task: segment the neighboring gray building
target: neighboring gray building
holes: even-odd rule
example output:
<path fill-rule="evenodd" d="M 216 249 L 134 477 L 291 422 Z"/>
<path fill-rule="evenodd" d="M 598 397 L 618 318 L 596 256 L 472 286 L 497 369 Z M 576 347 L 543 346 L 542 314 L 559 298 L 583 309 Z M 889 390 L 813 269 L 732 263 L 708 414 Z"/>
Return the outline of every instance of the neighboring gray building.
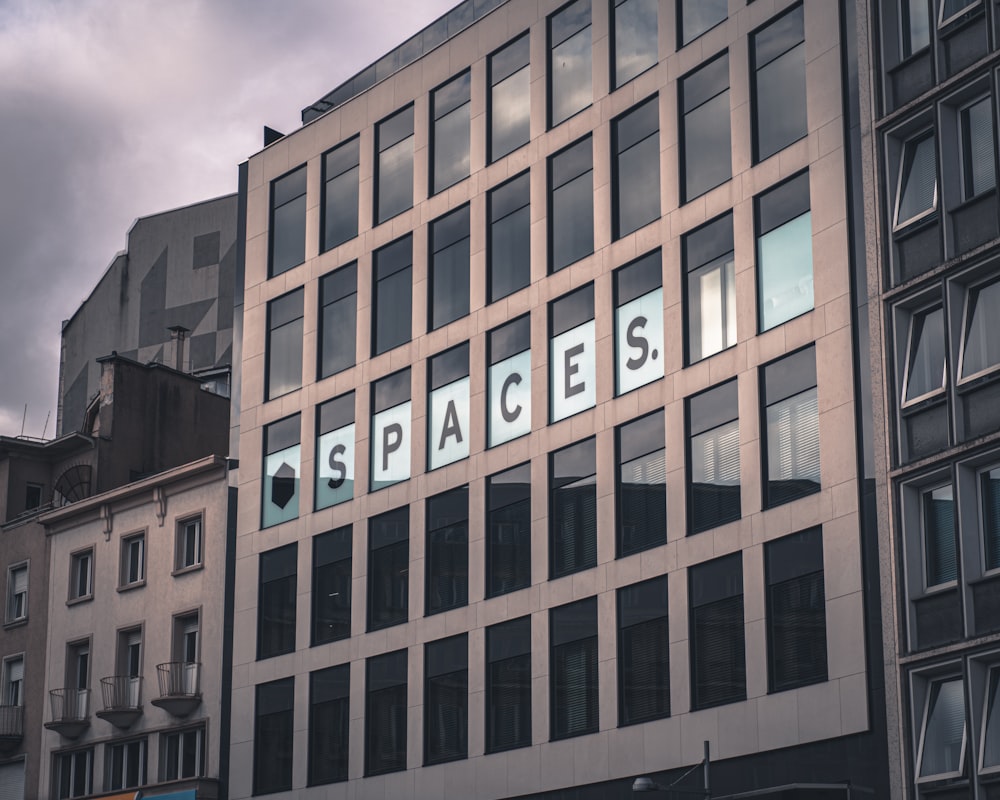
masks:
<path fill-rule="evenodd" d="M 58 435 L 74 429 L 98 389 L 100 369 L 95 360 L 114 352 L 141 363 L 155 362 L 218 379 L 220 393 L 228 394 L 233 338 L 233 293 L 237 274 L 236 261 L 237 196 L 233 194 L 137 219 L 128 232 L 126 249 L 116 256 L 92 292 L 72 317 L 63 323 L 57 422 Z"/>

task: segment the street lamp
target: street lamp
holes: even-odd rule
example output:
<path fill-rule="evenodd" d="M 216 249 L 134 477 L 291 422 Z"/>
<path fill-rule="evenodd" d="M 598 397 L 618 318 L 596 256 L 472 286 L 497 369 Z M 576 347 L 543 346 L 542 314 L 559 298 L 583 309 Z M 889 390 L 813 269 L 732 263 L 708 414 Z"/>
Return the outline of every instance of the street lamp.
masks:
<path fill-rule="evenodd" d="M 648 776 L 640 776 L 635 779 L 632 786 L 632 793 L 657 792 L 667 792 L 671 794 L 694 795 L 710 800 L 711 796 L 710 785 L 710 752 L 709 743 L 706 739 L 704 743 L 704 758 L 700 763 L 693 766 L 677 779 L 668 785 L 661 785 Z M 703 772 L 703 789 L 679 789 L 675 786 L 700 768 Z"/>

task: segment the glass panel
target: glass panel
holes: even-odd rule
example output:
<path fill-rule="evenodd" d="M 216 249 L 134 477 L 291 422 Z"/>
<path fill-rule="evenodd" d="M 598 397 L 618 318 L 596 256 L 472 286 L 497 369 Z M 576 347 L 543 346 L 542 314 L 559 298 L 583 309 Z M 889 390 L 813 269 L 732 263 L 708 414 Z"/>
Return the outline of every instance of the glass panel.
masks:
<path fill-rule="evenodd" d="M 527 286 L 530 281 L 530 208 L 526 205 L 494 223 L 491 230 L 490 302 L 494 302 Z"/>
<path fill-rule="evenodd" d="M 434 251 L 432 256 L 431 273 L 431 286 L 430 329 L 435 329 L 468 314 L 470 270 L 469 208 L 467 206 L 432 223 L 432 247 L 440 247 L 442 238 L 454 242 Z"/>
<path fill-rule="evenodd" d="M 470 174 L 470 101 L 466 102 L 434 122 L 434 169 L 433 192 L 437 193 L 465 178 Z"/>
<path fill-rule="evenodd" d="M 623 236 L 657 219 L 660 213 L 659 152 L 658 130 L 618 155 L 615 191 L 617 206 L 617 236 Z M 619 130 L 628 123 L 627 117 L 618 123 Z"/>
<path fill-rule="evenodd" d="M 911 318 L 908 366 L 904 391 L 904 402 L 915 400 L 942 388 L 945 380 L 945 343 L 943 309 L 938 308 L 915 314 Z"/>
<path fill-rule="evenodd" d="M 352 295 L 324 306 L 322 313 L 322 332 L 320 377 L 326 377 L 352 366 L 355 362 L 357 319 L 357 294 Z"/>
<path fill-rule="evenodd" d="M 766 410 L 768 482 L 767 491 L 768 506 L 773 506 L 818 491 L 820 487 L 820 457 L 817 390 L 814 388 L 769 406 Z"/>
<path fill-rule="evenodd" d="M 987 719 L 984 734 L 982 762 L 982 767 L 987 768 L 1000 766 L 1000 669 L 995 668 L 991 670 L 987 699 Z"/>
<path fill-rule="evenodd" d="M 689 359 L 692 363 L 732 346 L 736 343 L 736 305 L 734 260 L 731 254 L 715 262 L 691 272 L 688 277 Z"/>
<path fill-rule="evenodd" d="M 760 293 L 760 325 L 762 331 L 768 330 L 814 308 L 813 264 L 811 214 L 807 212 L 759 237 L 758 246 Z"/>
<path fill-rule="evenodd" d="M 620 465 L 620 534 L 619 557 L 666 543 L 666 477 L 665 450 L 659 450 Z"/>
<path fill-rule="evenodd" d="M 963 694 L 963 681 L 960 678 L 932 683 L 924 725 L 924 732 L 919 769 L 919 777 L 925 777 L 959 772 L 961 768 L 965 734 L 965 708 Z"/>
<path fill-rule="evenodd" d="M 302 308 L 302 291 L 298 290 L 289 299 L 297 306 L 293 313 L 297 316 L 287 323 L 271 328 L 268 346 L 268 399 L 272 399 L 299 388 L 302 380 L 303 313 Z M 270 305 L 272 326 L 277 312 L 275 305 L 283 301 L 279 300 Z"/>
<path fill-rule="evenodd" d="M 910 140 L 904 143 L 900 168 L 899 192 L 894 226 L 899 227 L 935 208 L 937 193 L 935 153 L 935 139 L 932 133 Z"/>
<path fill-rule="evenodd" d="M 495 160 L 527 143 L 529 139 L 530 109 L 530 68 L 526 66 L 492 86 L 491 98 L 491 160 Z"/>
<path fill-rule="evenodd" d="M 376 286 L 374 355 L 380 354 L 409 341 L 411 337 L 412 323 L 411 319 L 412 307 L 411 295 L 412 289 L 411 268 L 405 268 L 377 282 Z"/>
<path fill-rule="evenodd" d="M 678 7 L 681 18 L 679 27 L 681 34 L 681 46 L 688 43 L 725 20 L 728 14 L 728 0 L 679 0 Z"/>
<path fill-rule="evenodd" d="M 731 176 L 731 150 L 729 90 L 727 89 L 684 115 L 683 143 L 684 163 L 684 201 L 688 201 L 727 181 Z"/>
<path fill-rule="evenodd" d="M 401 141 L 381 151 L 379 155 L 377 201 L 377 223 L 383 222 L 412 207 L 413 199 L 413 142 L 412 133 Z"/>
<path fill-rule="evenodd" d="M 274 210 L 272 218 L 272 276 L 280 274 L 304 262 L 306 201 L 305 193 Z"/>
<path fill-rule="evenodd" d="M 805 45 L 800 44 L 756 71 L 755 79 L 756 101 L 754 116 L 756 139 L 757 160 L 763 160 L 806 135 L 807 131 L 806 102 Z"/>
<path fill-rule="evenodd" d="M 952 486 L 948 485 L 923 493 L 923 516 L 927 588 L 956 580 L 958 573 L 956 533 L 953 494 Z"/>
<path fill-rule="evenodd" d="M 585 28 L 566 40 L 552 48 L 550 60 L 550 82 L 551 126 L 555 126 L 590 105 L 592 101 L 591 29 L 589 23 Z"/>
<path fill-rule="evenodd" d="M 903 56 L 905 58 L 930 45 L 930 30 L 928 4 L 928 0 L 901 0 L 903 20 Z"/>
<path fill-rule="evenodd" d="M 690 521 L 692 532 L 698 532 L 740 517 L 739 421 L 733 421 L 691 438 L 691 517 Z"/>
<path fill-rule="evenodd" d="M 658 55 L 657 0 L 625 0 L 614 7 L 615 56 L 615 69 L 614 84 L 619 87 L 657 63 Z"/>
<path fill-rule="evenodd" d="M 968 295 L 966 316 L 967 322 L 966 337 L 963 348 L 961 377 L 968 377 L 993 367 L 1000 365 L 1000 337 L 991 326 L 992 315 L 1000 313 L 1000 280 L 970 289 Z"/>
<path fill-rule="evenodd" d="M 593 195 L 592 170 L 587 170 L 583 174 L 554 190 L 552 194 L 552 217 L 550 224 L 552 235 L 552 271 L 556 271 L 577 261 L 593 252 Z"/>
<path fill-rule="evenodd" d="M 989 97 L 984 97 L 961 111 L 964 184 L 965 198 L 971 198 L 996 187 L 996 175 L 994 164 L 993 120 Z"/>
<path fill-rule="evenodd" d="M 987 570 L 1000 569 L 1000 466 L 982 474 L 981 481 L 985 559 L 985 566 Z"/>

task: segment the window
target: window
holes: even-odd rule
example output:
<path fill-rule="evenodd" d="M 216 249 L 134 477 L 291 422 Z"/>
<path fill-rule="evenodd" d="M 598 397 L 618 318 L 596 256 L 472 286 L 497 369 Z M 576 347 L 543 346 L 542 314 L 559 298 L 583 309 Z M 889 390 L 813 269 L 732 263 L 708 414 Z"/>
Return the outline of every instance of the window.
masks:
<path fill-rule="evenodd" d="M 430 223 L 430 278 L 429 329 L 433 330 L 469 314 L 470 261 L 470 235 L 469 204 L 458 209 Z"/>
<path fill-rule="evenodd" d="M 958 575 L 958 551 L 953 489 L 952 484 L 924 490 L 921 494 L 921 521 L 923 532 L 926 588 L 928 588 L 957 581 Z"/>
<path fill-rule="evenodd" d="M 125 587 L 145 583 L 145 533 L 123 537 L 121 544 L 120 578 L 119 587 Z"/>
<path fill-rule="evenodd" d="M 596 732 L 599 726 L 597 632 L 597 598 L 590 598 L 551 609 L 549 630 L 551 646 L 550 660 L 551 736 L 552 740 Z"/>
<path fill-rule="evenodd" d="M 728 0 L 678 0 L 677 7 L 679 18 L 677 27 L 679 35 L 678 47 L 685 45 L 726 20 L 728 13 Z"/>
<path fill-rule="evenodd" d="M 980 475 L 980 481 L 982 512 L 982 524 L 984 543 L 984 566 L 987 571 L 1000 569 L 1000 466 L 983 471 Z"/>
<path fill-rule="evenodd" d="M 312 646 L 320 645 L 351 636 L 352 549 L 352 526 L 348 525 L 313 537 L 312 608 Z"/>
<path fill-rule="evenodd" d="M 933 131 L 926 131 L 903 142 L 900 160 L 893 226 L 896 230 L 922 218 L 934 210 L 937 204 L 937 182 L 936 171 L 935 138 Z"/>
<path fill-rule="evenodd" d="M 943 26 L 954 20 L 965 12 L 971 7 L 978 4 L 979 0 L 940 0 L 939 18 L 938 22 L 939 26 Z"/>
<path fill-rule="evenodd" d="M 353 262 L 322 277 L 320 283 L 319 359 L 318 378 L 322 379 L 342 371 L 354 365 L 356 360 L 357 308 L 357 263 Z"/>
<path fill-rule="evenodd" d="M 323 197 L 323 228 L 322 251 L 327 251 L 357 236 L 359 212 L 359 137 L 356 136 L 324 154 L 323 165 L 324 192 Z"/>
<path fill-rule="evenodd" d="M 618 88 L 656 64 L 658 59 L 657 0 L 615 0 L 613 10 L 613 45 L 614 49 L 612 85 Z"/>
<path fill-rule="evenodd" d="M 59 800 L 67 800 L 71 798 L 82 798 L 92 793 L 92 770 L 93 748 L 88 749 L 61 753 L 54 756 L 56 779 L 56 795 Z"/>
<path fill-rule="evenodd" d="M 431 109 L 433 124 L 431 139 L 431 195 L 435 194 L 467 177 L 470 173 L 470 112 L 471 72 L 467 70 L 431 92 Z"/>
<path fill-rule="evenodd" d="M 181 570 L 191 568 L 202 564 L 202 516 L 191 518 L 179 521 L 177 525 L 175 561 L 175 570 Z"/>
<path fill-rule="evenodd" d="M 737 340 L 736 292 L 732 213 L 730 212 L 681 237 L 684 274 L 686 347 L 687 364 L 692 364 L 735 345 Z"/>
<path fill-rule="evenodd" d="M 741 517 L 739 430 L 737 384 L 735 379 L 687 399 L 688 443 L 688 522 L 690 534 L 698 533 Z"/>
<path fill-rule="evenodd" d="M 765 407 L 763 425 L 766 437 L 764 503 L 766 509 L 820 491 L 820 450 L 815 348 L 811 346 L 764 366 L 761 370 L 761 381 Z"/>
<path fill-rule="evenodd" d="M 262 527 L 266 528 L 298 517 L 299 509 L 301 453 L 300 436 L 300 416 L 297 414 L 264 426 L 264 461 L 262 495 Z"/>
<path fill-rule="evenodd" d="M 426 594 L 425 613 L 429 615 L 452 608 L 465 606 L 468 602 L 468 487 L 464 486 L 427 499 L 426 549 Z"/>
<path fill-rule="evenodd" d="M 7 657 L 3 662 L 2 689 L 2 696 L 0 696 L 0 706 L 21 707 L 24 702 L 24 656 Z"/>
<path fill-rule="evenodd" d="M 966 735 L 966 716 L 963 681 L 961 677 L 932 681 L 927 692 L 922 717 L 918 758 L 918 780 L 928 778 L 938 778 L 951 775 L 957 776 L 963 773 Z"/>
<path fill-rule="evenodd" d="M 751 49 L 753 71 L 753 135 L 755 163 L 764 160 L 807 134 L 806 104 L 806 77 L 803 6 L 799 5 L 770 22 L 752 36 Z"/>
<path fill-rule="evenodd" d="M 759 327 L 761 333 L 811 310 L 814 305 L 812 237 L 808 173 L 802 173 L 756 197 L 757 253 Z"/>
<path fill-rule="evenodd" d="M 731 151 L 729 81 L 729 64 L 728 53 L 724 52 L 680 80 L 681 115 L 683 119 L 681 127 L 681 186 L 682 202 L 688 202 L 731 178 Z"/>
<path fill-rule="evenodd" d="M 348 776 L 349 737 L 350 721 L 349 707 L 350 699 L 350 664 L 344 664 L 310 673 L 308 769 L 308 782 L 310 786 L 346 780 Z"/>
<path fill-rule="evenodd" d="M 689 568 L 690 647 L 691 661 L 692 711 L 746 699 L 745 641 L 742 566 L 741 553 L 737 553 Z"/>
<path fill-rule="evenodd" d="M 664 414 L 661 410 L 620 426 L 617 430 L 618 481 L 617 488 L 617 556 L 622 557 L 666 543 L 666 476 Z"/>
<path fill-rule="evenodd" d="M 554 127 L 591 104 L 592 100 L 591 6 L 589 0 L 575 0 L 548 18 L 548 30 L 549 64 L 548 68 L 549 128 Z"/>
<path fill-rule="evenodd" d="M 519 618 L 491 626 L 486 629 L 486 753 L 492 753 L 531 745 L 531 634 L 530 615 Z"/>
<path fill-rule="evenodd" d="M 26 620 L 28 615 L 28 564 L 25 562 L 8 568 L 7 579 L 7 593 L 6 616 L 5 621 L 8 623 Z"/>
<path fill-rule="evenodd" d="M 405 506 L 369 519 L 368 610 L 368 631 L 375 630 L 406 622 L 408 613 L 409 532 L 409 508 Z"/>
<path fill-rule="evenodd" d="M 470 410 L 469 343 L 465 342 L 429 359 L 428 390 L 428 468 L 432 470 L 465 458 L 469 457 Z"/>
<path fill-rule="evenodd" d="M 404 649 L 366 659 L 365 756 L 365 775 L 369 776 L 406 769 L 407 731 L 407 651 Z"/>
<path fill-rule="evenodd" d="M 198 612 L 173 617 L 173 640 L 171 646 L 172 660 L 186 664 L 196 664 L 200 659 L 200 616 Z M 198 691 L 193 682 L 193 673 L 191 687 L 185 687 L 185 693 L 195 695 Z"/>
<path fill-rule="evenodd" d="M 764 549 L 766 588 L 767 638 L 769 673 L 769 691 L 776 692 L 827 680 L 827 653 L 822 531 L 817 527 L 765 543 Z"/>
<path fill-rule="evenodd" d="M 986 702 L 986 723 L 984 727 L 982 749 L 981 766 L 983 770 L 1000 767 L 1000 668 L 995 667 L 990 670 Z"/>
<path fill-rule="evenodd" d="M 268 321 L 266 399 L 270 400 L 300 388 L 302 381 L 303 314 L 303 289 L 300 288 L 268 303 Z"/>
<path fill-rule="evenodd" d="M 411 208 L 413 203 L 413 106 L 411 105 L 376 124 L 375 133 L 377 154 L 374 223 L 379 224 Z"/>
<path fill-rule="evenodd" d="M 531 486 L 530 463 L 526 463 L 489 477 L 487 481 L 487 527 L 486 560 L 487 577 L 486 596 L 491 597 L 530 586 L 531 514 L 530 502 Z"/>
<path fill-rule="evenodd" d="M 902 19 L 902 45 L 903 57 L 907 58 L 930 45 L 930 30 L 928 6 L 928 0 L 900 0 L 900 7 Z"/>
<path fill-rule="evenodd" d="M 593 178 L 591 137 L 588 136 L 549 158 L 550 209 L 549 214 L 549 254 L 550 272 L 555 272 L 593 253 Z"/>
<path fill-rule="evenodd" d="M 424 731 L 424 764 L 428 765 L 466 758 L 468 746 L 468 652 L 467 633 L 425 644 Z"/>
<path fill-rule="evenodd" d="M 297 575 L 297 543 L 260 553 L 259 560 L 258 612 L 258 660 L 294 651 L 295 644 Z"/>
<path fill-rule="evenodd" d="M 488 98 L 489 130 L 488 143 L 489 161 L 492 162 L 526 144 L 530 135 L 530 98 L 529 35 L 526 33 L 488 57 L 488 75 L 489 89 Z"/>
<path fill-rule="evenodd" d="M 1000 339 L 992 329 L 989 321 L 994 313 L 1000 312 L 1000 278 L 987 283 L 971 287 L 967 290 L 964 314 L 964 336 L 962 343 L 960 379 L 970 378 L 996 369 L 1000 364 Z M 934 345 L 941 348 L 944 342 L 940 340 Z M 932 345 L 928 339 L 927 346 Z"/>
<path fill-rule="evenodd" d="M 531 429 L 531 378 L 530 315 L 524 315 L 488 332 L 487 337 L 487 361 L 488 365 L 487 382 L 488 406 L 487 419 L 488 431 L 487 447 L 493 447 L 529 433 Z"/>
<path fill-rule="evenodd" d="M 78 600 L 92 597 L 93 585 L 93 548 L 71 554 L 70 575 L 70 585 L 69 600 Z"/>
<path fill-rule="evenodd" d="M 530 188 L 529 173 L 525 172 L 490 191 L 487 197 L 489 224 L 488 302 L 495 302 L 527 286 L 530 282 Z"/>
<path fill-rule="evenodd" d="M 946 374 L 944 324 L 944 313 L 942 307 L 938 306 L 914 312 L 910 317 L 907 346 L 906 370 L 903 379 L 903 406 L 919 402 L 941 392 L 945 386 Z"/>
<path fill-rule="evenodd" d="M 616 395 L 621 395 L 661 378 L 664 374 L 663 302 L 661 252 L 656 250 L 614 271 L 615 333 Z"/>
<path fill-rule="evenodd" d="M 959 115 L 960 125 L 963 186 L 963 195 L 966 200 L 996 188 L 996 176 L 994 152 L 994 132 L 990 97 L 986 96 L 978 99 L 962 108 Z"/>
<path fill-rule="evenodd" d="M 408 479 L 410 475 L 410 438 L 411 422 L 410 367 L 371 383 L 372 399 L 371 447 L 372 451 L 370 490 L 374 491 Z"/>
<path fill-rule="evenodd" d="M 593 407 L 596 403 L 596 332 L 594 314 L 594 283 L 582 287 L 549 303 L 549 319 L 550 339 L 549 343 L 550 421 L 556 422 Z"/>
<path fill-rule="evenodd" d="M 293 737 L 294 737 L 294 676 L 256 686 L 254 739 L 253 794 L 257 795 L 292 789 Z"/>
<path fill-rule="evenodd" d="M 302 263 L 305 258 L 306 203 L 306 185 L 307 171 L 305 164 L 271 183 L 270 277 L 277 276 Z"/>
<path fill-rule="evenodd" d="M 160 762 L 161 781 L 170 781 L 204 776 L 204 727 L 200 727 L 160 734 L 161 749 Z"/>
<path fill-rule="evenodd" d="M 26 485 L 25 492 L 25 510 L 30 510 L 38 508 L 42 505 L 42 499 L 43 487 L 42 485 L 28 482 Z"/>
<path fill-rule="evenodd" d="M 355 468 L 355 395 L 353 391 L 318 405 L 316 423 L 317 427 L 315 501 L 316 511 L 350 500 L 354 496 Z"/>
<path fill-rule="evenodd" d="M 626 725 L 669 716 L 670 709 L 669 655 L 667 577 L 662 576 L 619 589 L 617 593 L 618 623 L 619 724 Z"/>
<path fill-rule="evenodd" d="M 412 330 L 412 237 L 408 235 L 374 252 L 374 282 L 372 348 L 372 357 L 410 341 Z"/>
<path fill-rule="evenodd" d="M 116 697 L 114 705 L 136 708 L 141 704 L 141 688 L 143 645 L 142 628 L 132 628 L 119 631 L 117 635 L 116 676 L 127 679 L 124 697 Z"/>
<path fill-rule="evenodd" d="M 659 147 L 659 109 L 658 98 L 654 96 L 615 120 L 612 127 L 615 158 L 613 169 L 614 238 L 618 239 L 659 218 L 660 214 Z M 642 0 L 628 0 L 629 3 L 636 3 Z"/>
<path fill-rule="evenodd" d="M 140 739 L 122 743 L 110 743 L 105 748 L 106 759 L 105 770 L 105 791 L 111 791 L 136 788 L 146 783 L 146 739 Z"/>
<path fill-rule="evenodd" d="M 67 688 L 86 691 L 89 687 L 89 667 L 90 645 L 89 640 L 72 643 L 67 646 L 66 661 L 66 684 Z M 74 715 L 85 718 L 86 713 Z"/>
<path fill-rule="evenodd" d="M 597 540 L 596 443 L 594 437 L 550 454 L 550 578 L 556 578 L 596 566 L 597 562 Z"/>

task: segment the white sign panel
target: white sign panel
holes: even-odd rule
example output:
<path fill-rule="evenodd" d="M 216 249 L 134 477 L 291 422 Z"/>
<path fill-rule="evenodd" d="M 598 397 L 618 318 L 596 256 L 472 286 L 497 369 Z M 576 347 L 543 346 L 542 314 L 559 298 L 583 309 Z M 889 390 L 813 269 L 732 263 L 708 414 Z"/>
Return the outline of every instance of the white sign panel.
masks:
<path fill-rule="evenodd" d="M 317 443 L 317 456 L 316 508 L 321 509 L 350 500 L 353 496 L 355 469 L 355 423 L 348 425 L 321 435 Z"/>
<path fill-rule="evenodd" d="M 553 422 L 563 419 L 595 406 L 596 397 L 595 320 L 589 321 L 552 338 L 550 350 L 550 380 L 551 418 Z"/>
<path fill-rule="evenodd" d="M 616 309 L 616 348 L 617 394 L 621 395 L 663 377 L 664 371 L 663 296 L 661 287 L 627 303 Z"/>
<path fill-rule="evenodd" d="M 488 446 L 493 447 L 531 432 L 531 366 L 530 349 L 501 361 L 488 369 L 488 411 L 489 419 Z"/>
<path fill-rule="evenodd" d="M 374 415 L 372 423 L 372 490 L 410 479 L 411 437 L 411 400 Z"/>
<path fill-rule="evenodd" d="M 297 444 L 269 455 L 265 457 L 264 474 L 262 527 L 268 527 L 298 517 L 299 511 L 300 481 L 300 445 Z"/>
<path fill-rule="evenodd" d="M 428 465 L 431 470 L 468 457 L 469 453 L 470 407 L 470 378 L 466 377 L 432 391 L 429 400 Z"/>

